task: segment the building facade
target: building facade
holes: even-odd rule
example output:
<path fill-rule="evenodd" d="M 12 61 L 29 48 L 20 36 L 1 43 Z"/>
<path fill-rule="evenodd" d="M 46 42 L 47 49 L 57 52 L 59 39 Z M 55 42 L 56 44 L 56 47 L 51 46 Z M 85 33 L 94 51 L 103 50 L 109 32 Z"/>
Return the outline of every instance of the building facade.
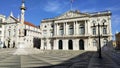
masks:
<path fill-rule="evenodd" d="M 15 16 L 11 13 L 9 17 L 8 15 L 8 18 L 5 19 L 5 22 L 3 22 L 4 26 L 3 24 L 4 28 L 4 47 L 9 48 L 39 48 L 40 50 L 41 43 L 41 39 L 40 41 L 41 36 L 41 32 L 40 28 L 36 26 L 29 22 L 26 22 L 25 19 L 24 14 L 25 16 L 25 10 L 26 8 L 24 2 L 23 0 L 22 3 L 20 10 L 21 10 L 21 14 L 20 18 L 13 17 Z"/>
<path fill-rule="evenodd" d="M 4 44 L 4 27 L 2 23 L 5 21 L 5 16 L 4 15 L 0 15 L 0 48 L 2 48 Z"/>
<path fill-rule="evenodd" d="M 91 13 L 81 13 L 81 12 L 77 10 L 78 11 L 69 11 L 57 17 L 49 19 L 45 19 L 41 21 L 40 28 L 42 33 L 41 44 L 41 49 L 45 49 L 50 50 L 54 49 L 55 50 L 97 50 L 98 48 L 98 25 L 101 25 L 99 26 L 100 30 L 100 34 L 101 46 L 102 48 L 105 44 L 106 46 L 108 42 L 112 40 L 112 36 L 111 23 L 111 13 L 110 11 L 106 11 Z"/>
<path fill-rule="evenodd" d="M 115 34 L 116 44 L 116 49 L 120 49 L 120 32 L 119 32 Z"/>
<path fill-rule="evenodd" d="M 4 32 L 5 34 L 4 35 L 5 47 L 10 48 L 16 48 L 14 47 L 18 48 L 22 46 L 19 46 L 20 42 L 22 41 L 24 45 L 24 46 L 21 47 L 27 48 L 31 48 L 35 47 L 40 48 L 40 41 L 41 33 L 39 27 L 36 26 L 31 23 L 25 21 L 22 27 L 25 29 L 23 29 L 24 31 L 23 36 L 21 36 L 21 30 L 20 32 L 21 27 L 20 29 L 21 25 L 20 27 L 21 22 L 18 20 L 20 19 L 18 19 L 13 16 L 9 16 L 6 20 L 6 25 L 4 25 Z M 36 42 L 37 41 L 39 42 Z"/>

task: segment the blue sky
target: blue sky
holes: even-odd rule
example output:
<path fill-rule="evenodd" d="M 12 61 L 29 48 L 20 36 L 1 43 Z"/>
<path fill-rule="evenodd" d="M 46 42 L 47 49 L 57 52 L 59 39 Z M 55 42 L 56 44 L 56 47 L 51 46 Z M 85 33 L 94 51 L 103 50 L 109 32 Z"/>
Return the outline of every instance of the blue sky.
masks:
<path fill-rule="evenodd" d="M 25 16 L 25 20 L 32 23 L 36 25 L 40 25 L 40 21 L 43 19 L 47 18 L 51 18 L 59 15 L 69 10 L 70 10 L 70 0 L 25 0 L 25 4 L 27 8 Z M 112 31 L 114 35 L 116 31 L 120 32 L 120 23 L 119 25 L 120 17 L 120 0 L 74 0 L 73 5 L 73 9 L 75 9 L 76 11 L 76 9 L 81 11 L 82 12 L 94 12 L 98 11 L 111 10 L 112 14 Z M 10 14 L 11 10 L 16 18 L 19 14 L 20 16 L 20 9 L 19 9 L 21 5 L 21 0 L 0 0 L 0 14 L 2 14 L 8 16 Z"/>

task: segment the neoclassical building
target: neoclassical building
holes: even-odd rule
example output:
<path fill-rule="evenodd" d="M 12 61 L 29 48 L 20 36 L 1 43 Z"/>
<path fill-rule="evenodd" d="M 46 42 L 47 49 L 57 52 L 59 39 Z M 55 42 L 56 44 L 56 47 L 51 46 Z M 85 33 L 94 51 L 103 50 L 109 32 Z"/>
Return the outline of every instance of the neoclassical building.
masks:
<path fill-rule="evenodd" d="M 0 14 L 0 48 L 2 48 L 4 44 L 4 27 L 2 23 L 5 21 L 5 16 Z"/>
<path fill-rule="evenodd" d="M 101 47 L 108 44 L 112 39 L 111 21 L 111 12 L 109 11 L 105 11 L 90 13 L 83 13 L 77 10 L 75 11 L 69 11 L 62 14 L 61 15 L 54 18 L 47 19 L 43 19 L 41 22 L 40 27 L 42 33 L 41 44 L 41 49 L 52 50 L 52 49 L 57 50 L 97 50 L 98 48 L 98 35 L 99 35 L 98 31 L 98 27 L 99 27 L 101 44 Z"/>

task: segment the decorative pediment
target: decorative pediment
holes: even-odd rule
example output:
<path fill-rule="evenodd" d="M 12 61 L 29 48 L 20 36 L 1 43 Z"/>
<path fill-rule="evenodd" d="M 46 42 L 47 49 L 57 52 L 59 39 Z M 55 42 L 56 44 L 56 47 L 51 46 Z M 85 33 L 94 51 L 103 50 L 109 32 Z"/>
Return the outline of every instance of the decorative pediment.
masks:
<path fill-rule="evenodd" d="M 6 21 L 8 23 L 16 23 L 18 21 L 13 17 L 9 16 Z"/>
<path fill-rule="evenodd" d="M 79 17 L 86 16 L 87 14 L 82 13 L 74 11 L 69 11 L 55 18 L 56 19 L 64 19 L 68 18 Z"/>

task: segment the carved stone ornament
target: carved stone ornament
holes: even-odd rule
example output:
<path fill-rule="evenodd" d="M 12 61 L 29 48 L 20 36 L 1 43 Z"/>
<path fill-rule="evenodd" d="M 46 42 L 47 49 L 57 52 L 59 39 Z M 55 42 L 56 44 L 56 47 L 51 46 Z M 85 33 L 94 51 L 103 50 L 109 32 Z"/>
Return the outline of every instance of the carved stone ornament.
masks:
<path fill-rule="evenodd" d="M 64 14 L 57 17 L 55 18 L 58 19 L 63 19 L 68 18 L 79 17 L 86 16 L 86 14 L 74 12 L 72 11 L 71 11 L 64 13 Z"/>

